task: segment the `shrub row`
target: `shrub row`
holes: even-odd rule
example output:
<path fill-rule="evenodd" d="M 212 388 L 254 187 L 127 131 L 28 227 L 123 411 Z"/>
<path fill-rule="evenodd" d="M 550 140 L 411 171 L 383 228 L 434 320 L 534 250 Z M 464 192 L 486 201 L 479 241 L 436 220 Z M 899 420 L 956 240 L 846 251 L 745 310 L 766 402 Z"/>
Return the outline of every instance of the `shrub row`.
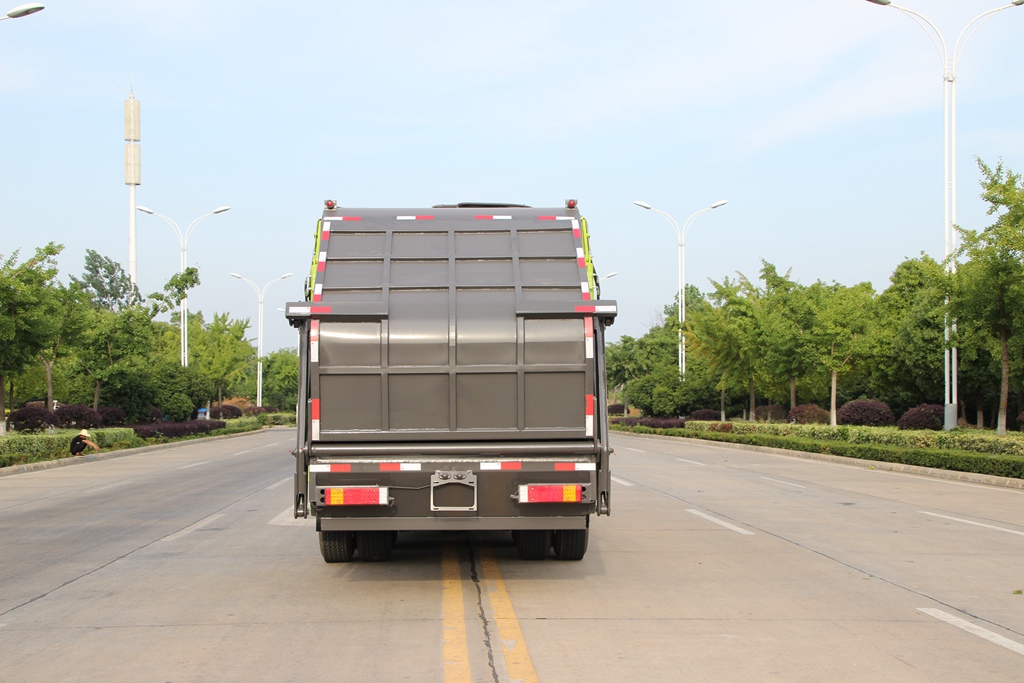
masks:
<path fill-rule="evenodd" d="M 76 431 L 56 431 L 51 434 L 11 434 L 0 438 L 0 466 L 70 457 L 69 444 Z M 94 429 L 90 434 L 91 440 L 104 450 L 128 447 L 136 442 L 134 431 L 129 428 Z"/>
<path fill-rule="evenodd" d="M 752 432 L 741 433 L 735 432 L 697 431 L 690 426 L 682 429 L 654 429 L 637 425 L 627 430 L 638 433 L 654 433 L 672 436 L 781 448 L 804 452 L 817 453 L 948 470 L 1024 479 L 1024 456 L 1004 453 L 982 453 L 953 448 L 931 448 L 898 446 L 889 444 L 834 440 L 818 440 L 811 438 Z"/>
<path fill-rule="evenodd" d="M 222 420 L 190 420 L 182 422 L 172 422 L 157 424 L 132 425 L 131 428 L 138 437 L 144 439 L 169 439 L 186 437 L 201 434 L 208 434 L 216 430 L 224 429 L 227 424 Z"/>

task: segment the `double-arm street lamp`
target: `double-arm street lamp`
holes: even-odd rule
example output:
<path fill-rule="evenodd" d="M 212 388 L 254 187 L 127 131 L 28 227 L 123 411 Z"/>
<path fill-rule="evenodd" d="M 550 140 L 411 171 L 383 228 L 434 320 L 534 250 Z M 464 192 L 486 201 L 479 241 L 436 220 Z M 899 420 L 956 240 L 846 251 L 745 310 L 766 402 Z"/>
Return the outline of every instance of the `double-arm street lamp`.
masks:
<path fill-rule="evenodd" d="M 137 210 L 160 218 L 172 227 L 179 239 L 180 253 L 180 273 L 184 273 L 187 260 L 187 243 L 192 232 L 199 222 L 212 215 L 222 213 L 229 210 L 230 206 L 222 206 L 200 216 L 191 222 L 183 233 L 177 224 L 171 219 L 166 216 L 157 213 L 151 209 L 143 206 L 137 206 Z M 188 367 L 188 332 L 187 321 L 188 317 L 187 294 L 181 299 L 180 312 L 180 361 L 182 367 Z"/>
<path fill-rule="evenodd" d="M 257 408 L 262 406 L 263 349 L 262 345 L 263 329 L 263 307 L 266 292 L 272 284 L 280 280 L 290 277 L 293 273 L 287 273 L 268 281 L 262 289 L 254 282 L 236 273 L 230 273 L 231 277 L 242 280 L 250 284 L 257 293 L 258 301 L 257 361 Z"/>
<path fill-rule="evenodd" d="M 719 200 L 709 206 L 694 213 L 688 218 L 681 229 L 673 217 L 666 212 L 655 208 L 643 201 L 634 201 L 635 205 L 647 210 L 651 210 L 664 216 L 672 225 L 676 232 L 678 243 L 678 308 L 678 361 L 680 377 L 685 380 L 686 363 L 685 358 L 685 339 L 683 333 L 683 327 L 685 320 L 685 240 L 687 232 L 694 221 L 699 215 L 727 204 L 727 200 Z"/>
<path fill-rule="evenodd" d="M 943 68 L 944 108 L 944 235 L 945 261 L 948 274 L 957 272 L 955 260 L 949 258 L 956 250 L 957 201 L 956 196 L 956 68 L 966 43 L 982 24 L 996 14 L 1012 7 L 1024 5 L 1024 0 L 1013 0 L 1009 4 L 986 11 L 974 18 L 964 27 L 950 51 L 944 38 L 934 23 L 918 12 L 892 4 L 891 0 L 867 0 L 873 4 L 890 7 L 899 11 L 913 20 L 926 32 L 938 52 Z M 950 348 L 950 324 L 947 317 L 945 328 L 944 361 L 944 394 L 945 398 L 944 429 L 949 430 L 957 426 L 958 401 L 957 380 L 957 348 Z M 952 331 L 956 332 L 956 324 L 953 320 Z"/>
<path fill-rule="evenodd" d="M 10 19 L 20 18 L 43 10 L 44 6 L 37 3 L 27 3 L 15 7 L 6 13 L 4 16 L 0 17 L 0 21 Z"/>

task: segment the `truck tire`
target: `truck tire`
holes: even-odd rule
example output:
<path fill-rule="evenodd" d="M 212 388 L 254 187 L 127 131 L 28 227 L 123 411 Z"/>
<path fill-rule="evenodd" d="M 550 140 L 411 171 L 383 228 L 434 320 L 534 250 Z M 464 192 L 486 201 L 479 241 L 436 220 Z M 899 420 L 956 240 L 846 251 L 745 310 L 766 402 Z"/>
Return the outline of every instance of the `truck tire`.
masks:
<path fill-rule="evenodd" d="M 556 557 L 560 560 L 567 561 L 577 561 L 582 559 L 586 552 L 588 544 L 589 529 L 572 529 L 570 530 L 559 530 L 554 532 L 553 537 L 553 546 Z"/>
<path fill-rule="evenodd" d="M 543 560 L 547 558 L 551 547 L 552 537 L 551 531 L 545 530 L 520 530 L 516 536 L 516 545 L 519 556 L 524 560 Z"/>
<path fill-rule="evenodd" d="M 338 531 L 320 531 L 320 549 L 324 560 L 329 563 L 342 562 L 348 562 L 352 560 L 355 549 L 355 537 L 352 532 Z"/>
<path fill-rule="evenodd" d="M 390 557 L 395 537 L 395 533 L 391 531 L 363 531 L 356 534 L 356 540 L 360 556 L 363 561 L 385 561 Z"/>

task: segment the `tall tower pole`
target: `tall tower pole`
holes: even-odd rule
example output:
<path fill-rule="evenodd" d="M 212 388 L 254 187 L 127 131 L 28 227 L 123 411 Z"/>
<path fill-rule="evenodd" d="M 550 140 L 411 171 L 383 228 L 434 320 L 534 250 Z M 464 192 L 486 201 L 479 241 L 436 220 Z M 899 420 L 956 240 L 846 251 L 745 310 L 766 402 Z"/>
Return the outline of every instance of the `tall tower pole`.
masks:
<path fill-rule="evenodd" d="M 129 276 L 133 284 L 138 284 L 137 275 L 136 216 L 136 187 L 141 184 L 141 152 L 139 144 L 140 138 L 140 102 L 135 98 L 133 90 L 129 93 L 129 98 L 124 102 L 125 156 L 125 183 L 129 188 L 129 241 L 128 245 L 129 253 L 128 266 Z"/>

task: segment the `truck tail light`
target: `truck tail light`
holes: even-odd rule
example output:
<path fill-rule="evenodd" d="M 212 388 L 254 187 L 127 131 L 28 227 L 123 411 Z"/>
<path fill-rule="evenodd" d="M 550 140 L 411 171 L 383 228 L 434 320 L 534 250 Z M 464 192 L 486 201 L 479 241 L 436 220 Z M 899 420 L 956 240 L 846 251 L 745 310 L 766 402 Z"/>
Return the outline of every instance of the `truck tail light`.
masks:
<path fill-rule="evenodd" d="M 579 484 L 555 484 L 551 485 L 519 485 L 519 503 L 574 503 L 583 501 L 583 486 Z"/>
<path fill-rule="evenodd" d="M 356 486 L 354 487 L 324 487 L 318 490 L 321 505 L 331 506 L 372 505 L 389 505 L 388 487 L 366 486 Z"/>

